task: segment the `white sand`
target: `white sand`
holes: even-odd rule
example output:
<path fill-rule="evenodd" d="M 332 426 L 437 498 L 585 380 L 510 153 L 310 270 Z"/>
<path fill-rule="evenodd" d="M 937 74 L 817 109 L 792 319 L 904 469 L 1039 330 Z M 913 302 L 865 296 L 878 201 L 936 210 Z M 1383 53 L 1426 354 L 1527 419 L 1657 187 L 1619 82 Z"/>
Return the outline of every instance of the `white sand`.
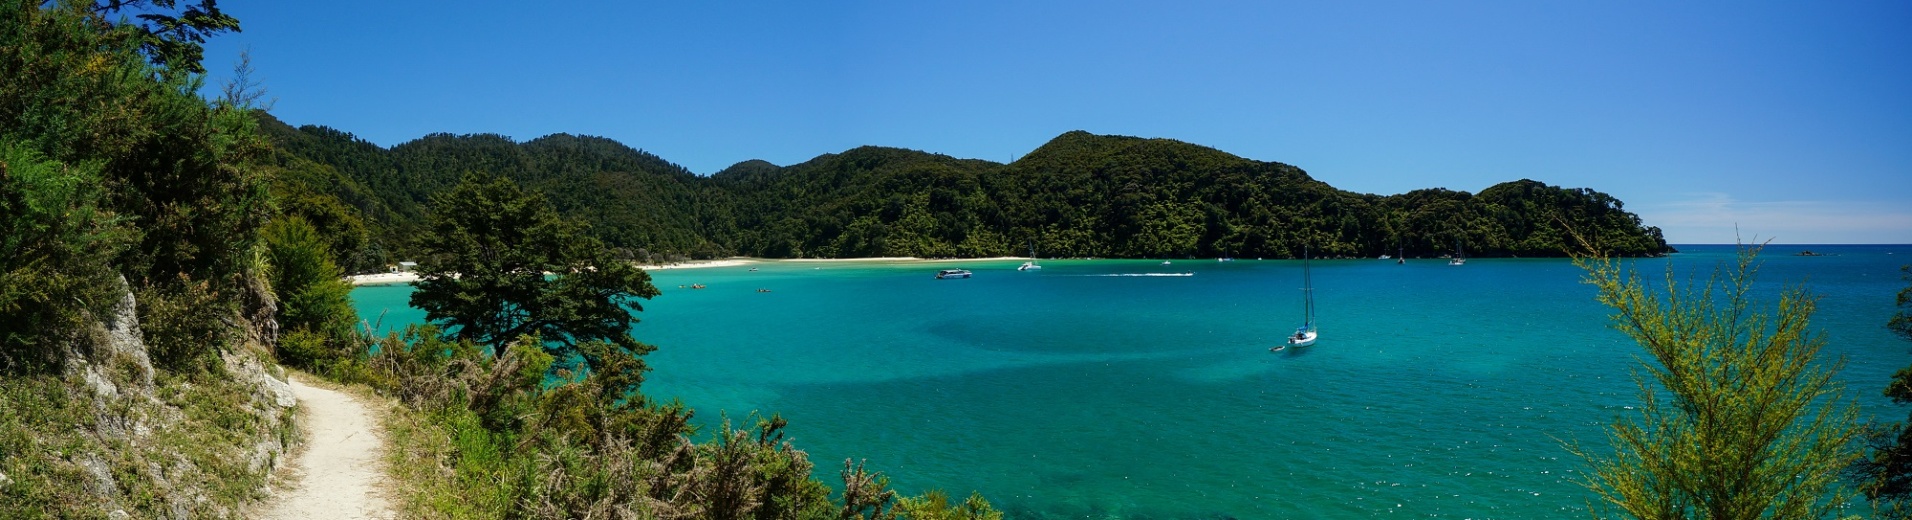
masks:
<path fill-rule="evenodd" d="M 647 270 L 692 269 L 701 268 L 732 267 L 749 265 L 760 261 L 756 259 L 744 258 L 729 258 L 731 259 L 693 261 L 656 265 L 639 265 L 640 268 Z"/>
<path fill-rule="evenodd" d="M 1027 261 L 1028 257 L 1006 257 L 972 258 L 931 259 L 924 262 L 936 262 L 940 263 L 957 262 L 976 262 L 999 261 Z"/>
<path fill-rule="evenodd" d="M 893 262 L 920 261 L 924 259 L 916 257 L 868 257 L 866 258 L 802 258 L 777 260 L 784 262 L 817 262 L 821 263 L 836 262 Z"/>
<path fill-rule="evenodd" d="M 928 259 L 913 257 L 826 258 L 809 258 L 770 260 L 755 258 L 734 257 L 729 259 L 691 261 L 657 265 L 641 265 L 637 266 L 648 271 L 664 270 L 732 267 L 745 266 L 768 262 L 812 263 L 900 263 L 912 262 L 935 263 L 1000 261 L 1027 261 L 1027 257 L 1004 256 L 985 258 L 950 258 Z M 351 276 L 347 277 L 354 286 L 408 284 L 416 281 L 420 278 L 416 272 L 399 272 Z"/>
<path fill-rule="evenodd" d="M 418 280 L 419 276 L 414 272 L 398 272 L 396 273 L 387 273 L 347 276 L 348 280 L 355 286 L 368 285 L 383 285 L 408 284 Z"/>
<path fill-rule="evenodd" d="M 806 259 L 786 259 L 777 261 L 794 263 L 805 262 L 828 263 L 836 262 L 881 263 L 906 263 L 910 262 L 933 263 L 1006 261 L 1027 261 L 1028 257 L 1001 256 L 1003 257 L 971 258 L 938 258 L 928 259 L 916 257 L 880 257 L 858 258 Z"/>
<path fill-rule="evenodd" d="M 301 408 L 300 420 L 308 435 L 305 444 L 286 469 L 288 489 L 276 490 L 274 502 L 262 518 L 274 520 L 368 519 L 396 518 L 380 490 L 388 484 L 385 469 L 385 441 L 374 417 L 366 405 L 347 393 L 306 385 L 295 375 L 289 382 Z"/>

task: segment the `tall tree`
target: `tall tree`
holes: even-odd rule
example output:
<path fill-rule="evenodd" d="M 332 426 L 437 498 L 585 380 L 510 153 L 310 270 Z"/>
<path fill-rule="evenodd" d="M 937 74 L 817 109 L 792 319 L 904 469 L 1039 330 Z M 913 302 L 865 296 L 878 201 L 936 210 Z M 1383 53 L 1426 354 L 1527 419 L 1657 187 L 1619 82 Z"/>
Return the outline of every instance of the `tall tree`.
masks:
<path fill-rule="evenodd" d="M 1612 324 L 1644 348 L 1652 362 L 1643 364 L 1648 377 L 1636 377 L 1643 403 L 1638 417 L 1620 419 L 1608 431 L 1614 453 L 1597 456 L 1576 446 L 1569 448 L 1593 465 L 1585 485 L 1602 498 L 1604 507 L 1593 508 L 1596 518 L 1613 513 L 1633 518 L 1786 519 L 1823 518 L 1849 501 L 1851 493 L 1839 485 L 1839 472 L 1858 458 L 1852 442 L 1860 436 L 1856 408 L 1844 399 L 1832 373 L 1816 360 L 1825 339 L 1808 328 L 1816 299 L 1800 287 L 1784 290 L 1771 314 L 1754 306 L 1757 247 L 1741 248 L 1735 267 L 1702 284 L 1680 283 L 1669 265 L 1663 290 L 1650 288 L 1634 270 L 1604 256 L 1576 260 L 1599 290 L 1598 301 L 1615 309 Z"/>
<path fill-rule="evenodd" d="M 444 325 L 452 335 L 498 349 L 524 335 L 537 335 L 547 342 L 547 350 L 570 352 L 580 343 L 603 340 L 639 356 L 653 349 L 628 335 L 641 300 L 659 295 L 646 272 L 617 257 L 590 235 L 584 224 L 561 218 L 541 194 L 526 191 L 507 178 L 467 175 L 459 185 L 434 197 L 428 232 L 420 241 L 426 257 L 420 260 L 420 277 L 410 304 L 427 311 L 427 319 Z"/>

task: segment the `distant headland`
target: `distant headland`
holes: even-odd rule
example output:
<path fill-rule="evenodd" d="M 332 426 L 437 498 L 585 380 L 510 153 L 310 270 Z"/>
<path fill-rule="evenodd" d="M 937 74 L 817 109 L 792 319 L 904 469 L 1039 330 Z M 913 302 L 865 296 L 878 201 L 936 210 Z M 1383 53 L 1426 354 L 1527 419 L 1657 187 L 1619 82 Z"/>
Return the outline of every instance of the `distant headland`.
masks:
<path fill-rule="evenodd" d="M 740 256 L 767 258 L 964 257 L 1036 256 L 1119 258 L 1261 258 L 1403 256 L 1562 257 L 1583 237 L 1608 255 L 1655 256 L 1673 252 L 1659 230 L 1623 208 L 1622 202 L 1594 189 L 1558 187 L 1527 179 L 1501 183 L 1474 193 L 1433 187 L 1389 196 L 1339 190 L 1288 164 L 1246 159 L 1207 147 L 1171 140 L 1067 132 L 1009 164 L 869 145 L 787 166 L 748 160 L 709 176 L 698 175 L 654 155 L 605 138 L 556 134 L 522 142 L 492 134 L 433 134 L 386 149 L 322 125 L 293 128 L 261 112 L 261 128 L 273 143 L 281 191 L 297 202 L 286 210 L 327 226 L 340 262 L 351 272 L 377 272 L 411 254 L 410 237 L 422 232 L 426 202 L 470 172 L 502 176 L 542 193 L 566 216 L 588 222 L 594 235 L 638 262 L 651 264 Z"/>

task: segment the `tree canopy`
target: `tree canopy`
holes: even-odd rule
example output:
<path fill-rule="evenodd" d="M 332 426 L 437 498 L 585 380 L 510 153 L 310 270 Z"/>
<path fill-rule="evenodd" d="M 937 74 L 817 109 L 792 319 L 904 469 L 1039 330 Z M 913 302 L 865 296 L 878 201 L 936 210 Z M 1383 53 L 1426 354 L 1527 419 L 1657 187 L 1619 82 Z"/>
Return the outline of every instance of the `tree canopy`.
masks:
<path fill-rule="evenodd" d="M 507 178 L 469 175 L 460 184 L 434 197 L 429 230 L 420 243 L 426 255 L 419 264 L 420 277 L 410 304 L 426 311 L 428 320 L 444 324 L 456 336 L 497 350 L 525 335 L 538 336 L 554 349 L 567 351 L 584 342 L 604 341 L 640 355 L 653 349 L 629 336 L 640 301 L 659 294 L 646 273 L 614 255 L 586 233 L 588 225 L 560 217 L 541 194 L 524 190 Z"/>

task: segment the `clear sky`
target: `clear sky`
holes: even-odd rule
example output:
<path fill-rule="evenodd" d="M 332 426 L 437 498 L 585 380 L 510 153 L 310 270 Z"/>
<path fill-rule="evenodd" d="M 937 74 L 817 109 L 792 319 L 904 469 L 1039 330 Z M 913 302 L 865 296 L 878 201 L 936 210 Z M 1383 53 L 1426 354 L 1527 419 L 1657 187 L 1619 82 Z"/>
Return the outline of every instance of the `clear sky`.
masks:
<path fill-rule="evenodd" d="M 325 124 L 387 147 L 434 132 L 503 134 L 522 141 L 559 132 L 609 137 L 707 175 L 749 158 L 787 165 L 862 145 L 894 146 L 1005 163 L 1070 130 L 1183 140 L 1253 159 L 1289 163 L 1340 189 L 1387 195 L 1432 186 L 1473 192 L 1519 178 L 1610 192 L 1676 243 L 1732 243 L 1736 234 L 1787 243 L 1912 243 L 1912 2 L 1642 2 L 1465 1 L 1461 2 L 760 2 L 410 2 L 225 0 L 220 7 L 240 19 L 245 32 L 215 37 L 206 51 L 213 86 L 227 77 L 240 49 L 250 47 L 255 75 L 277 100 L 273 113 L 290 124 Z"/>

